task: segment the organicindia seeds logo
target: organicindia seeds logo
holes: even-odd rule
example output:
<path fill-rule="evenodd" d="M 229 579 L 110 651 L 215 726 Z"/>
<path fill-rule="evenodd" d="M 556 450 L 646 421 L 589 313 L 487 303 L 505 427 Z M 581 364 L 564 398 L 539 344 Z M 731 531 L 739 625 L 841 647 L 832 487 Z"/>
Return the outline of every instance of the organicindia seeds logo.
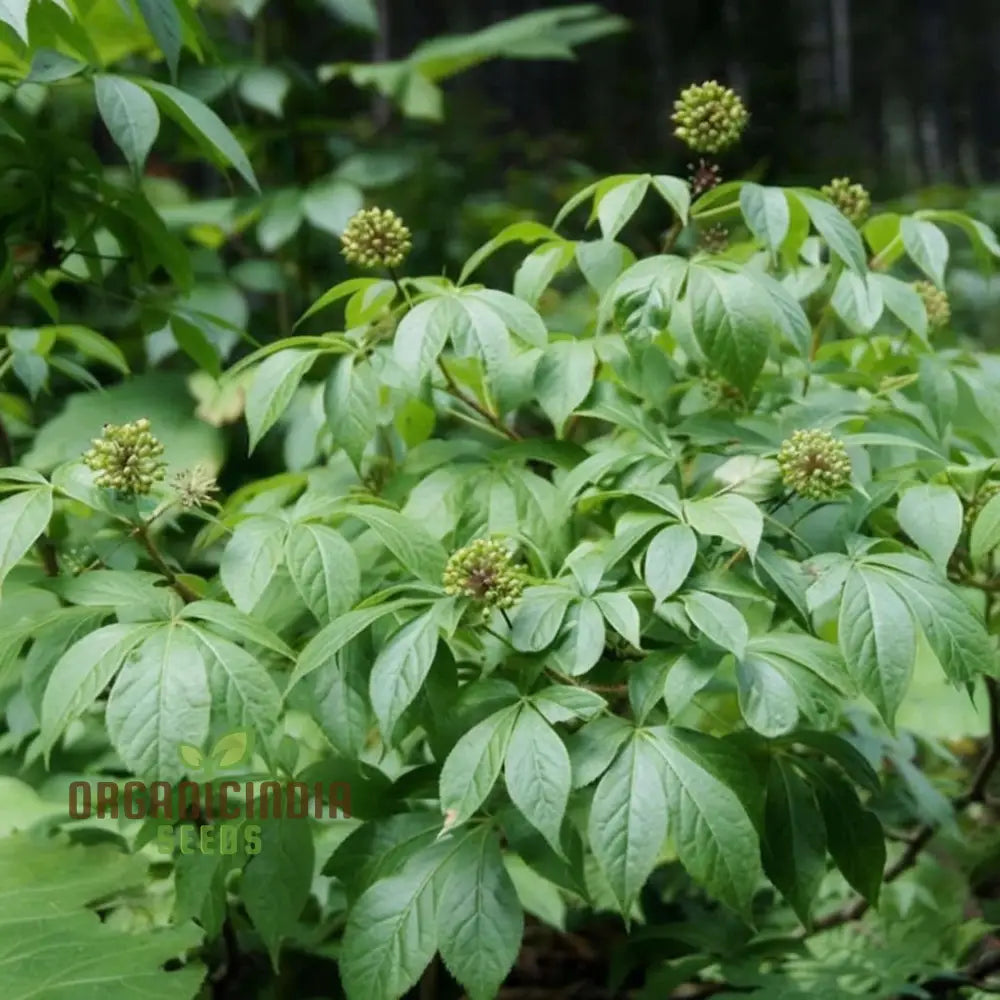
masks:
<path fill-rule="evenodd" d="M 181 744 L 177 751 L 190 779 L 178 782 L 125 780 L 75 781 L 69 785 L 69 812 L 71 819 L 101 818 L 163 821 L 156 831 L 157 845 L 166 854 L 178 847 L 182 853 L 233 854 L 240 850 L 249 855 L 260 853 L 262 828 L 254 820 L 286 819 L 293 820 L 351 818 L 349 782 L 309 783 L 292 780 L 237 780 L 234 771 L 241 769 L 243 779 L 253 756 L 251 732 L 243 729 L 224 734 L 207 752 L 192 744 Z"/>

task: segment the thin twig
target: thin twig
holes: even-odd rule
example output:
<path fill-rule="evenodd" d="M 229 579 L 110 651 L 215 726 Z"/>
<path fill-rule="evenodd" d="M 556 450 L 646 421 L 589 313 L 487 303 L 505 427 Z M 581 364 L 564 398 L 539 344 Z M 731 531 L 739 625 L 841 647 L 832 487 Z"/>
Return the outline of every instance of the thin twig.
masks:
<path fill-rule="evenodd" d="M 984 801 L 987 786 L 994 771 L 1000 763 L 1000 685 L 995 678 L 986 677 L 984 681 L 987 694 L 989 710 L 990 738 L 989 749 L 980 762 L 968 791 L 956 800 L 956 807 L 962 809 L 973 803 Z"/>
<path fill-rule="evenodd" d="M 408 306 L 412 307 L 412 301 L 405 287 L 402 283 L 395 269 L 391 267 L 387 267 L 386 269 L 391 279 Z"/>
<path fill-rule="evenodd" d="M 175 591 L 185 603 L 192 603 L 199 600 L 199 596 L 184 583 L 167 563 L 157 548 L 149 532 L 147 523 L 143 523 L 136 527 L 133 533 L 142 543 L 151 559 Z"/>
<path fill-rule="evenodd" d="M 489 626 L 484 624 L 482 627 L 487 633 L 503 643 L 516 653 L 517 651 L 512 644 L 511 640 L 496 631 Z"/>
<path fill-rule="evenodd" d="M 504 424 L 500 418 L 464 391 L 457 383 L 445 365 L 443 359 L 438 358 L 438 366 L 445 378 L 450 393 L 456 398 L 471 408 L 507 437 L 516 441 L 522 440 L 521 435 Z"/>
<path fill-rule="evenodd" d="M 832 315 L 832 308 L 828 305 L 824 309 L 819 318 L 813 331 L 808 358 L 808 367 L 803 381 L 802 396 L 805 397 L 808 393 L 812 376 L 812 368 L 821 345 L 824 329 Z"/>
<path fill-rule="evenodd" d="M 611 685 L 607 685 L 587 683 L 580 681 L 553 668 L 548 668 L 547 673 L 555 680 L 568 685 L 581 688 L 599 693 L 616 694 L 627 694 L 628 688 L 627 684 Z"/>
<path fill-rule="evenodd" d="M 957 585 L 978 589 L 987 593 L 1000 592 L 1000 577 L 992 578 L 988 580 L 979 580 L 963 578 L 953 576 L 948 578 Z"/>
<path fill-rule="evenodd" d="M 724 573 L 730 570 L 747 555 L 747 550 L 744 548 L 738 548 L 722 567 Z"/>
<path fill-rule="evenodd" d="M 683 229 L 683 224 L 678 217 L 673 223 L 667 231 L 665 235 L 662 250 L 662 254 L 668 254 L 673 248 Z"/>
<path fill-rule="evenodd" d="M 985 683 L 989 701 L 990 733 L 988 749 L 977 767 L 970 788 L 952 801 L 955 811 L 962 811 L 973 803 L 984 801 L 988 782 L 1000 762 L 1000 685 L 996 679 L 987 676 Z M 883 880 L 889 884 L 915 865 L 921 853 L 937 832 L 937 824 L 927 823 L 918 828 L 898 859 L 886 869 Z M 869 901 L 858 897 L 848 905 L 818 918 L 813 924 L 813 933 L 834 928 L 858 919 L 865 914 L 870 907 Z"/>

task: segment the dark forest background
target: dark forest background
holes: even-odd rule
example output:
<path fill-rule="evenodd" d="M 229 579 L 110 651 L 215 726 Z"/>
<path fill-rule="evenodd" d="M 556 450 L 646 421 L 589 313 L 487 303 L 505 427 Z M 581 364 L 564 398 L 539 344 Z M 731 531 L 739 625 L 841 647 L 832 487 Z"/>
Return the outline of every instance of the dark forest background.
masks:
<path fill-rule="evenodd" d="M 470 254 L 505 226 L 524 219 L 551 221 L 565 200 L 601 175 L 648 172 L 690 176 L 693 156 L 672 134 L 673 100 L 687 84 L 715 78 L 737 90 L 751 110 L 751 126 L 738 147 L 718 160 L 723 179 L 744 178 L 775 184 L 821 187 L 834 177 L 849 176 L 869 188 L 877 210 L 958 207 L 997 227 L 1000 216 L 1000 0 L 604 0 L 587 14 L 604 25 L 568 40 L 574 59 L 511 57 L 510 48 L 474 59 L 435 82 L 445 93 L 440 116 L 411 114 L 396 91 L 371 84 L 380 67 L 413 65 L 413 54 L 446 37 L 460 49 L 485 28 L 514 24 L 522 16 L 577 7 L 572 4 L 509 0 L 206 0 L 205 17 L 220 19 L 211 34 L 221 40 L 220 66 L 190 67 L 184 84 L 214 104 L 246 142 L 265 187 L 294 177 L 303 189 L 330 175 L 370 202 L 390 205 L 407 219 L 415 235 L 411 266 L 426 273 L 456 273 Z M 1000 285 L 955 257 L 948 281 L 954 309 L 993 343 L 1000 325 Z M 286 303 L 289 316 L 306 303 L 313 278 L 326 286 L 349 271 L 315 240 L 298 255 L 311 263 L 300 296 Z M 192 161 L 187 182 L 209 197 L 225 197 L 231 190 L 215 170 Z M 280 73 L 285 90 L 252 96 L 239 75 L 262 68 Z M 644 253 L 655 245 L 667 216 L 639 220 L 630 237 Z M 486 267 L 481 280 L 499 280 L 508 262 L 500 258 Z M 330 209 L 343 222 L 360 203 L 349 198 Z"/>
<path fill-rule="evenodd" d="M 496 61 L 455 79 L 448 87 L 452 100 L 467 101 L 478 94 L 493 101 L 495 129 L 525 130 L 535 137 L 563 135 L 572 150 L 598 171 L 662 169 L 664 159 L 684 155 L 672 140 L 669 118 L 673 96 L 688 82 L 716 76 L 745 96 L 755 116 L 737 168 L 755 165 L 791 181 L 822 181 L 833 173 L 851 172 L 882 196 L 933 183 L 980 184 L 997 178 L 1000 166 L 1000 5 L 994 0 L 666 0 L 608 0 L 601 6 L 631 22 L 627 32 L 580 47 L 578 63 Z M 395 59 L 429 36 L 470 31 L 524 12 L 558 5 L 526 0 L 438 0 L 421 3 L 379 0 L 377 6 L 387 32 L 376 48 Z"/>

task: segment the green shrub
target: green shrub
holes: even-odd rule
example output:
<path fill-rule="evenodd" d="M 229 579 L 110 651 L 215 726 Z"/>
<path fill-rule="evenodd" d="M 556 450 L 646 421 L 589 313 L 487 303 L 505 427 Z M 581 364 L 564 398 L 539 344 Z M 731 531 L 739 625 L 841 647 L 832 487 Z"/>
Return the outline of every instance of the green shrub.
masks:
<path fill-rule="evenodd" d="M 113 999 L 154 980 L 156 996 L 194 997 L 207 970 L 244 996 L 295 990 L 356 1000 L 394 1000 L 420 984 L 421 996 L 495 997 L 517 961 L 526 920 L 582 934 L 610 910 L 629 928 L 599 967 L 615 987 L 656 998 L 693 979 L 695 995 L 846 996 L 945 995 L 951 980 L 982 986 L 998 961 L 979 946 L 994 915 L 965 911 L 997 849 L 986 836 L 1000 719 L 997 685 L 1000 367 L 952 331 L 944 286 L 953 234 L 987 260 L 1000 256 L 994 233 L 962 212 L 935 210 L 870 215 L 867 192 L 841 178 L 822 192 L 715 179 L 702 162 L 698 195 L 673 175 L 617 175 L 579 191 L 552 222 L 516 221 L 475 252 L 457 277 L 408 274 L 409 225 L 387 206 L 366 208 L 344 228 L 344 256 L 373 270 L 334 285 L 283 335 L 221 369 L 231 329 L 191 306 L 171 309 L 170 336 L 199 369 L 187 379 L 153 362 L 145 374 L 78 394 L 34 432 L 32 402 L 56 375 L 94 382 L 86 367 L 134 368 L 114 341 L 53 311 L 56 261 L 22 259 L 28 231 L 15 231 L 4 281 L 52 313 L 50 324 L 4 328 L 3 366 L 25 389 L 0 405 L 0 671 L 5 779 L 0 777 L 0 920 L 13 953 L 67 949 L 48 985 L 19 957 L 4 996 L 68 997 L 86 980 Z M 94 249 L 98 285 L 104 244 L 83 223 L 93 214 L 151 280 L 183 283 L 193 255 L 129 181 L 81 192 L 61 177 L 60 197 Z M 254 183 L 242 147 L 201 101 L 164 85 L 98 74 L 96 101 L 131 167 L 143 162 L 157 105 Z M 677 133 L 702 152 L 736 141 L 748 113 L 734 93 L 709 83 L 685 92 Z M 965 691 L 986 700 L 991 744 L 964 785 L 960 759 Z M 324 788 L 317 815 L 260 815 L 264 781 Z M 182 818 L 185 778 L 217 789 L 231 782 L 233 813 Z M 224 427 L 244 416 L 254 465 L 222 464 Z M 627 237 L 660 217 L 659 252 L 637 258 Z M 478 268 L 510 258 L 510 290 L 475 284 Z M 939 832 L 952 839 L 959 866 L 920 864 Z M 30 125 L 15 116 L 5 149 L 39 149 Z M 116 786 L 117 820 L 99 819 L 100 781 Z M 243 951 L 270 955 L 240 981 Z M 915 717 L 913 698 L 922 691 L 938 718 Z M 587 209 L 596 233 L 568 235 Z M 13 217 L 28 226 L 30 193 Z"/>

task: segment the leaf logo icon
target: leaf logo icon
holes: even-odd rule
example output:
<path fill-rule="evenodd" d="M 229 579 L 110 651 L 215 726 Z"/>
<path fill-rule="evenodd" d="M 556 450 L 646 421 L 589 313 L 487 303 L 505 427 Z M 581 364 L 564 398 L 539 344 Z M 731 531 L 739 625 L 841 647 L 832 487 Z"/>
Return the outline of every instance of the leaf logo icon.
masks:
<path fill-rule="evenodd" d="M 203 767 L 204 761 L 204 756 L 201 750 L 197 747 L 187 744 L 180 744 L 179 748 L 179 755 L 183 763 L 188 767 L 195 770 L 199 770 Z"/>
<path fill-rule="evenodd" d="M 238 730 L 225 735 L 213 747 L 210 756 L 216 766 L 222 768 L 231 768 L 241 763 L 249 756 L 250 744 L 250 734 L 245 730 Z"/>

